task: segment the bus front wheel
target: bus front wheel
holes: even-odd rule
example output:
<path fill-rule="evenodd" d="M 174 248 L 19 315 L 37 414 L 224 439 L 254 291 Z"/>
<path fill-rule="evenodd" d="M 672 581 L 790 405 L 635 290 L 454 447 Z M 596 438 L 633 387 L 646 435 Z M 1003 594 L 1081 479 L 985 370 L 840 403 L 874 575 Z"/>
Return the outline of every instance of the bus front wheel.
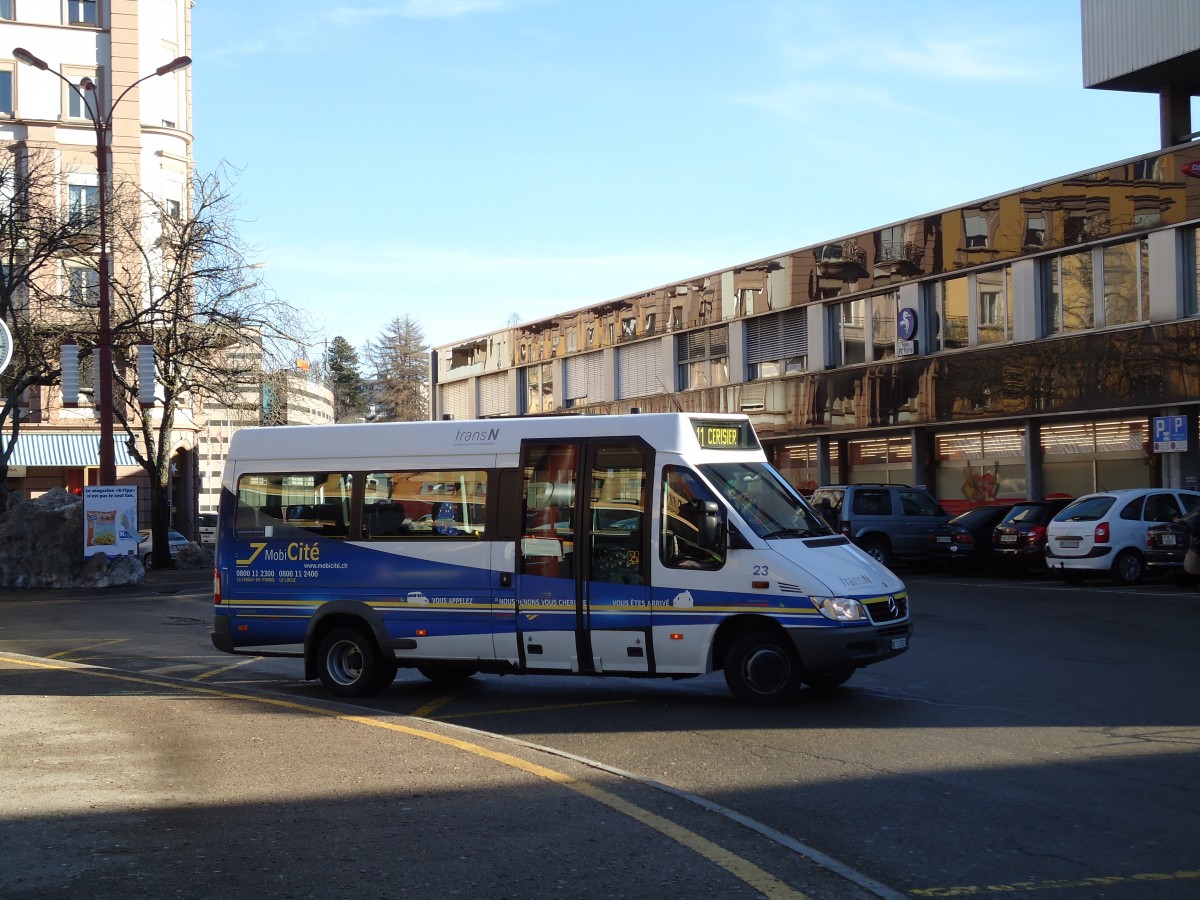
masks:
<path fill-rule="evenodd" d="M 330 631 L 321 641 L 318 651 L 318 663 L 320 679 L 329 691 L 338 697 L 358 697 L 379 691 L 391 680 L 384 677 L 390 668 L 370 636 L 355 628 L 341 627 Z"/>
<path fill-rule="evenodd" d="M 767 631 L 759 631 L 743 636 L 730 649 L 725 659 L 724 676 L 730 690 L 741 701 L 754 706 L 775 706 L 795 700 L 801 682 L 802 670 L 797 654 L 785 636 Z"/>

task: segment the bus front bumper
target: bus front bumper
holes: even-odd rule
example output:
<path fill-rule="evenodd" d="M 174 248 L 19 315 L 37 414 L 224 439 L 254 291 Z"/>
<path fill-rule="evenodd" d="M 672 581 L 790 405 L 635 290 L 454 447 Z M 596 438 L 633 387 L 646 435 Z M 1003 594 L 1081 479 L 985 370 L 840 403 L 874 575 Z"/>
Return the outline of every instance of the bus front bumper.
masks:
<path fill-rule="evenodd" d="M 897 656 L 907 651 L 913 630 L 911 621 L 880 626 L 870 625 L 862 626 L 789 629 L 789 633 L 805 669 L 814 672 L 834 671 L 851 667 L 860 668 Z"/>

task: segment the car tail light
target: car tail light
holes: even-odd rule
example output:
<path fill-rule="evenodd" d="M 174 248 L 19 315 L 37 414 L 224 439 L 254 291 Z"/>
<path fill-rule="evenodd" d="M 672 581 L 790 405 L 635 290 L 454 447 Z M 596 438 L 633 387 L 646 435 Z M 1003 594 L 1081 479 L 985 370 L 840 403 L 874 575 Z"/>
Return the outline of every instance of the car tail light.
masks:
<path fill-rule="evenodd" d="M 1098 544 L 1108 543 L 1110 538 L 1110 531 L 1108 522 L 1100 522 L 1096 527 L 1094 533 L 1094 542 Z"/>
<path fill-rule="evenodd" d="M 1027 535 L 1028 542 L 1033 545 L 1044 544 L 1047 538 L 1047 527 L 1044 525 L 1036 525 L 1031 528 Z"/>
<path fill-rule="evenodd" d="M 974 544 L 975 540 L 973 533 L 969 532 L 962 532 L 955 535 L 954 538 L 957 543 L 964 544 Z"/>

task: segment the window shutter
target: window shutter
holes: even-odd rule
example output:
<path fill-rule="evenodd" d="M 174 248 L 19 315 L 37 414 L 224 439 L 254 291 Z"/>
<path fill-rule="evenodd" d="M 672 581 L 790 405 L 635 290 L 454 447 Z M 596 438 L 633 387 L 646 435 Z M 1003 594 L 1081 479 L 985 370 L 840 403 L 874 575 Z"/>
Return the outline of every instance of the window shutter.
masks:
<path fill-rule="evenodd" d="M 479 377 L 477 381 L 477 408 L 479 417 L 502 415 L 507 415 L 510 411 L 510 399 L 508 393 L 508 380 L 507 373 L 497 372 Z"/>
<path fill-rule="evenodd" d="M 648 340 L 617 348 L 617 400 L 671 391 L 668 379 L 662 378 L 658 365 L 661 343 L 657 340 Z"/>
<path fill-rule="evenodd" d="M 778 313 L 746 320 L 746 363 L 753 364 L 804 355 L 808 353 L 808 318 L 806 308 L 797 308 Z"/>

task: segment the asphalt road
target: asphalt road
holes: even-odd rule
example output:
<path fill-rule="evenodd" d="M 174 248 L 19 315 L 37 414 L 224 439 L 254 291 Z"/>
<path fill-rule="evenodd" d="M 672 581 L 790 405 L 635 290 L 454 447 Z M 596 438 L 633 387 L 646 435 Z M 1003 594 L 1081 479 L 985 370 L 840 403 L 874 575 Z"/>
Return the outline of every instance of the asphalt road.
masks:
<path fill-rule="evenodd" d="M 384 694 L 356 705 L 331 704 L 318 683 L 301 682 L 298 661 L 225 656 L 208 645 L 210 606 L 206 578 L 157 572 L 150 586 L 94 597 L 0 595 L 0 785 L 0 896 L 77 895 L 85 883 L 102 887 L 94 896 L 210 896 L 257 888 L 288 896 L 447 894 L 465 896 L 907 896 L 1194 897 L 1200 890 L 1200 665 L 1196 652 L 1200 594 L 1166 585 L 1068 587 L 1048 579 L 955 578 L 908 572 L 917 631 L 909 654 L 860 673 L 841 691 L 801 693 L 793 707 L 757 711 L 736 704 L 718 674 L 685 681 L 482 676 L 449 693 L 407 672 Z"/>

